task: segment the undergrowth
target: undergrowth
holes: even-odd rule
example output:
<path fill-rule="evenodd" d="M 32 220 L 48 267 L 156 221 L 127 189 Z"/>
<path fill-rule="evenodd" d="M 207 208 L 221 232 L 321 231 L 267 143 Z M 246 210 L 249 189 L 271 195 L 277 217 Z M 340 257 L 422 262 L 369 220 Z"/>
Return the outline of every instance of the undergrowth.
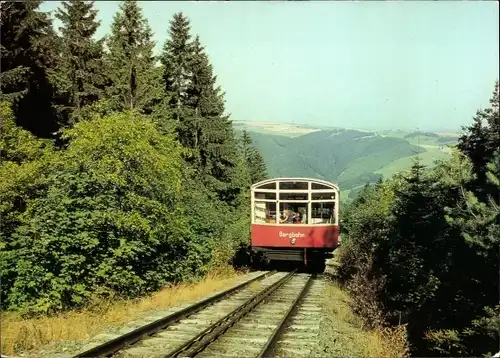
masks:
<path fill-rule="evenodd" d="M 377 327 L 370 329 L 364 329 L 361 318 L 354 314 L 349 304 L 351 299 L 346 292 L 339 287 L 336 283 L 333 282 L 326 287 L 325 294 L 327 299 L 325 307 L 325 319 L 322 331 L 324 348 L 323 349 L 324 356 L 332 356 L 351 357 L 353 356 L 370 358 L 374 357 L 403 358 L 409 357 L 409 346 L 407 341 L 406 330 L 406 326 L 400 326 L 393 328 L 387 328 Z"/>
<path fill-rule="evenodd" d="M 71 311 L 51 316 L 46 316 L 34 318 L 23 318 L 20 314 L 12 312 L 3 313 L 1 321 L 1 353 L 8 356 L 30 352 L 35 352 L 46 345 L 63 341 L 82 340 L 89 338 L 110 325 L 124 323 L 132 320 L 141 314 L 153 309 L 172 307 L 204 297 L 218 290 L 224 289 L 234 284 L 240 273 L 229 266 L 225 266 L 211 272 L 199 282 L 165 286 L 162 290 L 149 296 L 132 300 L 117 299 L 95 300 L 84 309 Z"/>

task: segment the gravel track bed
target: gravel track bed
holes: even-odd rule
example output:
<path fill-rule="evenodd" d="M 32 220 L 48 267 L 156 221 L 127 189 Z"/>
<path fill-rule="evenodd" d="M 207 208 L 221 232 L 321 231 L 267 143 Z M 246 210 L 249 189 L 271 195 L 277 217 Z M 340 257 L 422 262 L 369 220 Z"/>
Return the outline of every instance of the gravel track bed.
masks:
<path fill-rule="evenodd" d="M 326 353 L 317 351 L 320 346 L 320 324 L 324 316 L 323 308 L 324 292 L 327 282 L 324 277 L 319 277 L 314 280 L 303 298 L 298 303 L 298 307 L 294 314 L 290 319 L 283 334 L 278 341 L 276 351 L 276 358 L 281 357 L 324 357 Z"/>
<path fill-rule="evenodd" d="M 195 357 L 199 358 L 220 357 L 256 357 L 264 347 L 271 336 L 274 330 L 279 324 L 309 279 L 310 275 L 306 274 L 297 274 L 281 287 L 274 292 L 253 310 L 245 316 L 232 327 L 228 329 L 224 335 L 212 343 L 202 352 Z"/>
<path fill-rule="evenodd" d="M 126 358 L 133 357 L 162 357 L 170 351 L 179 347 L 186 341 L 194 337 L 212 324 L 219 320 L 244 303 L 259 291 L 270 286 L 288 274 L 280 272 L 251 284 L 247 287 L 225 299 L 218 302 L 197 313 L 191 315 L 168 327 L 159 333 L 149 338 L 139 342 L 131 347 L 117 353 L 114 357 Z M 249 280 L 248 276 L 244 281 Z"/>
<path fill-rule="evenodd" d="M 45 347 L 41 350 L 34 353 L 25 354 L 17 356 L 9 356 L 9 358 L 30 358 L 34 357 L 45 358 L 70 358 L 79 353 L 93 348 L 110 340 L 134 330 L 168 315 L 175 313 L 187 307 L 214 296 L 230 288 L 230 287 L 225 288 L 212 293 L 208 296 L 203 297 L 198 300 L 189 301 L 175 307 L 154 309 L 146 311 L 141 314 L 131 321 L 124 323 L 110 326 L 91 337 L 85 340 L 71 341 L 60 341 Z M 231 287 L 234 287 L 240 284 L 250 280 L 264 273 L 264 271 L 255 271 L 239 277 Z M 253 283 L 248 287 L 243 290 L 253 289 L 251 287 L 259 283 Z"/>

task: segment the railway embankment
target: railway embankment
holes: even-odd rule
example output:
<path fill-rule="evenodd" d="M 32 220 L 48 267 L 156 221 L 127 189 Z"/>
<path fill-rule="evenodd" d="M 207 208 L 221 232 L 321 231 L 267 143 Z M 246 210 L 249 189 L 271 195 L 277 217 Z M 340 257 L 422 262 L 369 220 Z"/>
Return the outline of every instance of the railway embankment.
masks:
<path fill-rule="evenodd" d="M 250 357 L 284 356 L 345 357 L 371 357 L 375 356 L 404 357 L 405 340 L 401 332 L 363 331 L 359 319 L 349 309 L 349 297 L 330 278 L 330 267 L 323 275 L 296 275 L 275 290 L 262 296 L 261 291 L 268 289 L 286 273 L 278 273 L 268 278 L 257 278 L 262 272 L 239 274 L 234 273 L 225 277 L 210 277 L 198 283 L 167 288 L 149 298 L 130 302 L 110 302 L 92 310 L 69 313 L 63 316 L 20 321 L 8 318 L 2 331 L 3 352 L 8 356 L 68 358 L 108 342 L 167 316 L 177 313 L 233 287 L 242 285 L 250 280 L 255 280 L 229 297 L 194 311 L 156 334 L 117 352 L 115 356 L 149 356 L 155 352 L 155 347 L 161 348 L 160 355 L 168 353 L 165 344 L 172 348 L 199 330 L 203 334 L 213 335 L 210 330 L 202 332 L 213 325 L 222 333 L 193 355 L 210 357 L 212 353 L 216 356 L 230 356 L 237 348 Z M 193 346 L 186 345 L 183 352 L 193 353 Z M 273 347 L 268 347 L 271 340 Z M 252 303 L 248 306 L 247 299 Z"/>
<path fill-rule="evenodd" d="M 159 316 L 178 309 L 237 284 L 246 273 L 228 269 L 209 276 L 198 282 L 189 284 L 181 284 L 167 287 L 148 297 L 140 299 L 128 300 L 114 299 L 98 301 L 84 310 L 72 311 L 52 317 L 41 317 L 25 319 L 14 313 L 3 313 L 1 325 L 1 353 L 9 357 L 49 357 L 70 356 L 79 352 L 83 347 L 95 341 L 103 342 L 110 336 L 150 322 Z"/>

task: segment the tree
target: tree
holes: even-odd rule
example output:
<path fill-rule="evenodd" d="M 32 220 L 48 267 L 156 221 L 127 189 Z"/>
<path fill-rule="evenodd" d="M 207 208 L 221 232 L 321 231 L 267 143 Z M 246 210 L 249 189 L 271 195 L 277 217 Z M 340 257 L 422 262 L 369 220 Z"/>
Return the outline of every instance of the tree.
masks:
<path fill-rule="evenodd" d="M 267 178 L 267 169 L 264 161 L 262 156 L 255 146 L 252 145 L 252 140 L 250 136 L 246 130 L 243 130 L 241 141 L 242 152 L 249 170 L 252 184 L 258 182 Z"/>
<path fill-rule="evenodd" d="M 488 163 L 492 161 L 495 152 L 500 146 L 500 120 L 498 107 L 499 105 L 499 82 L 496 81 L 494 90 L 490 100 L 491 108 L 487 108 L 482 110 L 478 110 L 474 119 L 473 125 L 462 128 L 466 131 L 459 139 L 458 147 L 460 151 L 470 158 L 476 178 L 469 183 L 468 187 L 477 193 L 481 200 L 486 200 L 488 196 L 496 189 L 488 182 L 486 174 Z"/>
<path fill-rule="evenodd" d="M 59 28 L 61 33 L 60 59 L 57 68 L 54 72 L 55 82 L 63 102 L 62 109 L 66 118 L 75 110 L 91 104 L 101 98 L 104 84 L 103 51 L 103 40 L 95 41 L 93 37 L 100 24 L 96 19 L 97 10 L 93 9 L 94 3 L 81 0 L 71 0 L 62 2 L 62 8 L 59 8 L 55 17 L 60 20 L 63 25 Z"/>
<path fill-rule="evenodd" d="M 185 159 L 190 163 L 209 190 L 217 194 L 221 200 L 234 203 L 241 188 L 235 179 L 238 175 L 236 171 L 237 156 L 236 144 L 231 121 L 224 114 L 224 95 L 221 90 L 216 84 L 216 76 L 214 76 L 212 67 L 202 45 L 197 37 L 191 42 L 189 20 L 181 13 L 177 13 L 170 23 L 170 37 L 165 43 L 162 56 L 162 62 L 164 66 L 164 83 L 170 109 L 176 126 L 176 130 L 180 143 L 189 150 L 190 155 Z"/>
<path fill-rule="evenodd" d="M 188 68 L 192 58 L 192 45 L 190 42 L 191 37 L 189 20 L 181 13 L 176 13 L 170 22 L 169 35 L 169 39 L 165 42 L 161 58 L 161 62 L 163 66 L 163 82 L 169 108 L 173 109 L 173 119 L 178 122 L 182 121 L 182 107 L 185 103 L 187 94 L 186 95 L 187 86 L 191 78 L 191 74 Z"/>
<path fill-rule="evenodd" d="M 163 95 L 160 84 L 161 68 L 157 66 L 157 60 L 153 53 L 155 44 L 150 26 L 143 16 L 140 8 L 135 0 L 121 2 L 120 8 L 113 21 L 110 35 L 107 42 L 108 52 L 106 56 L 106 66 L 110 82 L 107 88 L 107 93 L 113 105 L 116 110 L 131 109 L 137 109 L 149 115 L 161 99 Z"/>
<path fill-rule="evenodd" d="M 352 305 L 356 312 L 363 316 L 366 325 L 408 323 L 409 339 L 415 354 L 421 356 L 465 355 L 478 356 L 492 353 L 498 346 L 498 311 L 498 276 L 500 224 L 500 153 L 498 149 L 498 93 L 494 92 L 491 109 L 479 110 L 474 123 L 462 137 L 459 145 L 450 160 L 439 163 L 432 171 L 426 171 L 417 161 L 407 176 L 398 175 L 389 180 L 364 189 L 356 200 L 343 210 L 343 224 L 341 228 L 345 244 L 341 249 L 338 272 L 352 295 Z"/>
<path fill-rule="evenodd" d="M 441 188 L 437 187 L 428 173 L 424 172 L 424 168 L 417 160 L 413 165 L 410 173 L 405 179 L 402 189 L 396 192 L 393 214 L 394 220 L 391 237 L 388 243 L 389 250 L 386 264 L 383 270 L 387 278 L 386 298 L 383 305 L 392 313 L 401 312 L 409 324 L 409 330 L 410 338 L 418 347 L 425 330 L 441 318 L 434 308 L 438 300 L 442 279 L 447 276 L 451 262 L 449 253 L 453 238 L 458 236 L 452 234 L 445 218 L 444 203 L 440 194 Z"/>
<path fill-rule="evenodd" d="M 19 256 L 19 248 L 13 234 L 22 222 L 22 216 L 29 202 L 40 193 L 40 186 L 47 174 L 48 164 L 53 153 L 53 147 L 50 140 L 36 138 L 29 132 L 15 125 L 15 117 L 9 102 L 0 102 L 0 216 L 1 220 L 0 239 L 0 279 L 2 298 L 1 303 L 3 308 L 17 275 L 15 266 Z"/>
<path fill-rule="evenodd" d="M 53 156 L 45 181 L 43 194 L 30 200 L 18 226 L 13 235 L 20 250 L 15 265 L 17 277 L 11 290 L 8 302 L 11 308 L 40 312 L 53 311 L 81 305 L 93 294 L 110 294 L 117 292 L 124 296 L 135 296 L 152 291 L 167 283 L 200 273 L 207 259 L 198 238 L 192 236 L 183 217 L 181 198 L 183 190 L 181 179 L 182 149 L 173 138 L 159 134 L 156 127 L 148 118 L 137 113 L 125 112 L 78 123 L 72 128 L 64 132 L 64 139 L 68 141 L 67 148 Z M 31 285 L 36 281 L 36 289 Z"/>
<path fill-rule="evenodd" d="M 1 24 L 0 38 L 1 64 L 0 84 L 2 92 L 0 99 L 12 102 L 17 123 L 37 136 L 47 138 L 52 137 L 59 127 L 53 106 L 54 94 L 54 89 L 49 79 L 48 71 L 56 66 L 56 58 L 57 40 L 48 14 L 38 11 L 41 1 L 9 2 L 1 2 L 0 20 Z"/>

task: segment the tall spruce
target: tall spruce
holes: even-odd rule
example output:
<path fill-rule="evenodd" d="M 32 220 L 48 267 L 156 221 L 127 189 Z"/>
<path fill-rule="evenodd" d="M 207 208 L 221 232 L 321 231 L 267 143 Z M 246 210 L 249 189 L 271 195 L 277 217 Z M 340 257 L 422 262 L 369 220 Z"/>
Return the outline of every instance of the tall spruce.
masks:
<path fill-rule="evenodd" d="M 181 13 L 176 13 L 170 23 L 169 38 L 165 43 L 162 57 L 162 63 L 164 67 L 164 83 L 169 107 L 176 125 L 178 138 L 182 145 L 190 150 L 191 155 L 188 159 L 209 189 L 218 194 L 221 199 L 230 202 L 234 201 L 240 189 L 235 183 L 237 159 L 236 146 L 232 125 L 228 116 L 224 115 L 224 94 L 217 85 L 212 66 L 198 37 L 191 41 L 190 27 L 189 20 Z"/>
<path fill-rule="evenodd" d="M 186 101 L 187 93 L 186 94 L 187 86 L 191 79 L 191 75 L 189 71 L 189 64 L 192 58 L 192 50 L 189 20 L 181 13 L 175 13 L 170 23 L 169 34 L 169 38 L 164 45 L 161 60 L 164 70 L 163 75 L 164 87 L 165 91 L 168 96 L 168 104 L 172 110 L 173 119 L 177 121 L 183 121 L 182 108 Z"/>
<path fill-rule="evenodd" d="M 251 137 L 247 131 L 243 130 L 241 141 L 242 150 L 248 169 L 249 169 L 251 182 L 252 184 L 258 182 L 267 178 L 267 169 L 263 158 L 261 154 L 253 144 Z"/>
<path fill-rule="evenodd" d="M 476 177 L 470 184 L 468 188 L 477 192 L 479 199 L 486 200 L 491 195 L 498 195 L 498 193 L 493 193 L 495 189 L 487 179 L 487 167 L 489 162 L 493 159 L 495 152 L 500 146 L 500 120 L 498 107 L 499 105 L 499 82 L 496 81 L 494 90 L 490 101 L 491 107 L 489 108 L 478 110 L 474 119 L 474 123 L 470 126 L 463 128 L 465 132 L 459 139 L 458 147 L 464 154 L 470 158 Z"/>
<path fill-rule="evenodd" d="M 154 107 L 162 98 L 161 83 L 161 67 L 157 66 L 157 60 L 153 53 L 155 44 L 152 31 L 139 6 L 135 0 L 122 2 L 112 24 L 111 33 L 107 42 L 108 52 L 106 56 L 106 64 L 110 85 L 107 89 L 107 93 L 114 108 L 118 110 L 129 109 L 137 109 L 149 114 L 153 111 Z"/>
<path fill-rule="evenodd" d="M 410 323 L 408 329 L 411 339 L 416 342 L 422 337 L 426 329 L 432 321 L 432 304 L 438 295 L 442 273 L 448 271 L 447 266 L 449 262 L 447 242 L 447 234 L 448 226 L 446 221 L 443 203 L 437 198 L 439 191 L 434 188 L 433 181 L 424 170 L 418 159 L 414 163 L 408 176 L 404 178 L 402 189 L 396 192 L 393 213 L 394 217 L 393 232 L 389 241 L 389 258 L 381 264 L 385 269 L 387 283 L 385 307 L 394 312 L 402 312 L 404 316 Z"/>
<path fill-rule="evenodd" d="M 195 152 L 199 157 L 202 172 L 209 180 L 212 186 L 221 196 L 225 201 L 233 201 L 240 189 L 235 180 L 237 175 L 235 170 L 237 163 L 237 147 L 231 121 L 224 113 L 224 94 L 216 83 L 217 78 L 213 73 L 213 68 L 197 36 L 192 45 L 193 51 L 188 71 L 191 75 L 191 81 L 188 82 L 186 104 L 190 116 L 186 118 L 186 122 L 191 122 L 191 130 Z"/>
<path fill-rule="evenodd" d="M 1 26 L 0 33 L 1 68 L 0 81 L 1 94 L 0 99 L 10 101 L 13 105 L 17 124 L 30 131 L 37 136 L 47 138 L 52 137 L 54 132 L 58 130 L 58 125 L 53 106 L 54 96 L 54 89 L 48 74 L 50 69 L 56 66 L 56 57 L 57 39 L 48 14 L 37 10 L 42 1 L 8 2 L 1 1 L 0 22 Z"/>
<path fill-rule="evenodd" d="M 100 24 L 96 18 L 97 10 L 93 9 L 94 1 L 70 0 L 62 3 L 55 16 L 61 21 L 62 25 L 59 29 L 61 33 L 60 58 L 57 70 L 55 72 L 55 80 L 62 103 L 60 108 L 66 120 L 75 109 L 79 109 L 96 101 L 101 97 L 104 83 L 103 52 L 103 39 L 96 41 L 93 37 Z"/>

